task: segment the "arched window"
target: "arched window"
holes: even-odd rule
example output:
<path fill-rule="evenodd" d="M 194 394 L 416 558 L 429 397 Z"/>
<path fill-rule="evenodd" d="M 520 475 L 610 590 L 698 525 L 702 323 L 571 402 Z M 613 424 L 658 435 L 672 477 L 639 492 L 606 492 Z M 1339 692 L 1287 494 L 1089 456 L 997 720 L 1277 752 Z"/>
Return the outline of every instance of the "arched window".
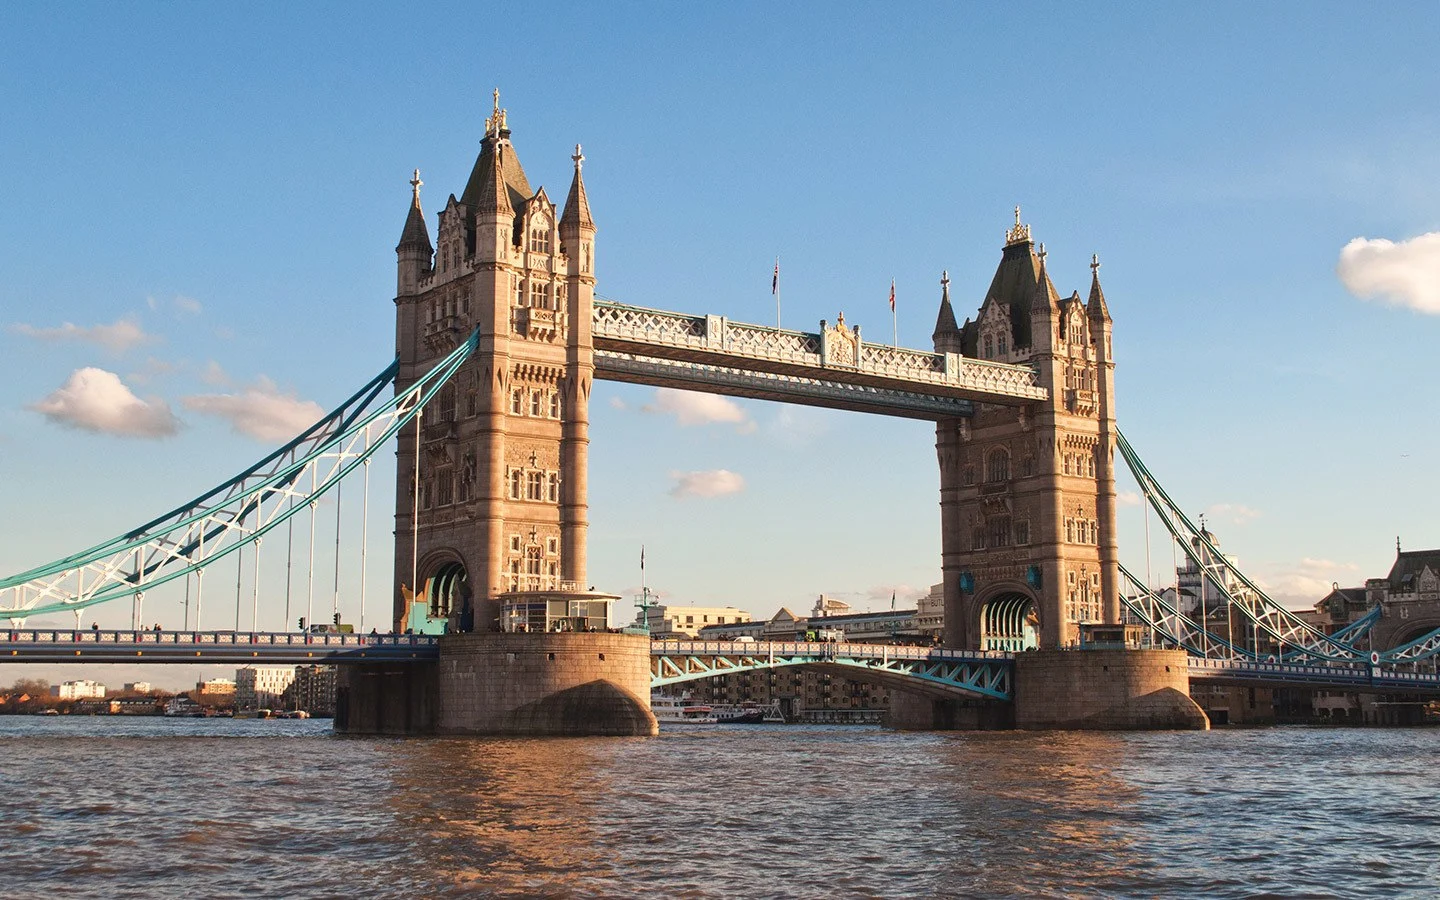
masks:
<path fill-rule="evenodd" d="M 986 359 L 992 359 L 994 355 L 993 340 L 992 336 L 987 334 L 984 338 L 984 344 L 983 357 Z"/>
<path fill-rule="evenodd" d="M 997 337 L 997 348 L 998 354 L 1002 356 L 1006 355 L 1008 351 L 1007 347 L 1008 347 L 1007 337 L 1002 334 Z"/>
<path fill-rule="evenodd" d="M 550 418 L 556 419 L 560 419 L 560 397 L 558 391 L 553 391 L 549 393 Z"/>
<path fill-rule="evenodd" d="M 517 468 L 513 468 L 510 473 L 510 498 L 516 500 L 521 499 L 523 486 L 523 471 Z"/>
<path fill-rule="evenodd" d="M 533 576 L 539 576 L 542 571 L 542 555 L 541 548 L 537 545 L 532 545 L 526 549 L 526 574 Z"/>
<path fill-rule="evenodd" d="M 512 390 L 511 399 L 511 413 L 514 415 L 523 415 L 523 391 L 518 388 Z"/>
<path fill-rule="evenodd" d="M 996 449 L 989 454 L 986 461 L 986 479 L 987 483 L 1003 482 L 1009 480 L 1009 453 L 1003 449 Z"/>
<path fill-rule="evenodd" d="M 1075 524 L 1073 519 L 1066 519 L 1066 541 L 1070 543 L 1075 542 Z"/>

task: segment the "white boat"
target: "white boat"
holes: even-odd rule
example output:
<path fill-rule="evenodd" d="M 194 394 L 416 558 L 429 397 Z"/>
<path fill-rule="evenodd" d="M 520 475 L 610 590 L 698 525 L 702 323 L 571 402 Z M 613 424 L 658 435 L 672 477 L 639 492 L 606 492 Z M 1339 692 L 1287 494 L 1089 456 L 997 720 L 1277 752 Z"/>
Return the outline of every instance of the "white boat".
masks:
<path fill-rule="evenodd" d="M 714 710 L 708 705 L 694 703 L 688 696 L 675 697 L 661 694 L 651 694 L 651 708 L 659 724 L 683 724 L 687 725 L 704 724 L 716 724 L 719 720 L 714 714 Z"/>

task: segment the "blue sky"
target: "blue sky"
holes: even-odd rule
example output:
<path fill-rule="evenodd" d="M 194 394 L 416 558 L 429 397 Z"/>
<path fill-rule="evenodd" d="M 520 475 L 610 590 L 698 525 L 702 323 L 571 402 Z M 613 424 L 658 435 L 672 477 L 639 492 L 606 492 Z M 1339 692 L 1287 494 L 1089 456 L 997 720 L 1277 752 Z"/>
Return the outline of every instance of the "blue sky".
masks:
<path fill-rule="evenodd" d="M 1206 510 L 1225 547 L 1279 596 L 1297 604 L 1388 570 L 1397 534 L 1409 548 L 1440 546 L 1434 515 L 1439 422 L 1426 412 L 1434 384 L 1440 216 L 1439 16 L 1431 5 L 1117 5 L 1098 11 L 1047 5 L 536 5 L 455 4 L 411 12 L 353 4 L 257 7 L 71 4 L 60 14 L 31 4 L 0 8 L 0 246 L 0 510 L 0 571 L 17 571 L 120 532 L 228 477 L 268 448 L 231 424 L 244 413 L 292 419 L 335 404 L 387 362 L 393 350 L 394 250 L 417 166 L 429 222 L 469 173 L 496 85 L 531 182 L 563 197 L 574 143 L 584 144 L 601 294 L 634 304 L 771 322 L 770 267 L 781 256 L 784 325 L 812 329 L 841 310 L 873 340 L 889 340 L 888 285 L 896 280 L 901 342 L 928 347 L 944 268 L 960 311 L 979 308 L 1015 204 L 1050 251 L 1050 271 L 1062 293 L 1087 288 L 1089 254 L 1098 253 L 1115 328 L 1119 423 L 1167 488 L 1192 514 Z M 676 602 L 803 610 L 823 591 L 862 606 L 915 597 L 939 578 L 938 495 L 931 425 L 761 403 L 695 405 L 636 387 L 602 384 L 592 405 L 591 581 L 628 594 L 644 542 L 650 583 Z M 151 404 L 152 417 L 60 425 L 54 394 L 87 368 L 86 390 L 114 398 L 120 388 Z M 743 489 L 710 498 L 672 495 L 688 472 L 736 473 Z M 1122 554 L 1138 568 L 1145 554 L 1138 506 L 1123 509 Z M 389 583 L 382 552 L 371 579 Z"/>

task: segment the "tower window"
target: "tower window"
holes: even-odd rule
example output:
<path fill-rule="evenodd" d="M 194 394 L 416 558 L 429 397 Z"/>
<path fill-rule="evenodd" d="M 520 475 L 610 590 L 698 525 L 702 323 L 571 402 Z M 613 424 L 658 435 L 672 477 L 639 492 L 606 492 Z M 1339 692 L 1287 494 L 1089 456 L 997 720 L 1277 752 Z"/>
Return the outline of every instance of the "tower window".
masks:
<path fill-rule="evenodd" d="M 559 499 L 558 494 L 559 474 L 555 472 L 548 473 L 548 487 L 547 494 L 550 502 L 558 502 Z"/>
<path fill-rule="evenodd" d="M 527 484 L 527 499 L 536 501 L 543 500 L 544 473 L 537 471 L 532 471 L 528 473 Z"/>
<path fill-rule="evenodd" d="M 518 388 L 512 390 L 511 399 L 511 413 L 515 415 L 523 415 L 523 391 Z"/>
<path fill-rule="evenodd" d="M 537 417 L 541 415 L 542 408 L 541 391 L 532 389 L 530 397 L 530 415 Z"/>
<path fill-rule="evenodd" d="M 987 334 L 984 338 L 984 348 L 983 355 L 985 359 L 992 359 L 994 356 L 993 336 Z"/>
<path fill-rule="evenodd" d="M 530 231 L 529 250 L 533 252 L 550 253 L 550 235 L 548 229 L 544 227 L 533 227 Z"/>
<path fill-rule="evenodd" d="M 986 481 L 990 483 L 1007 481 L 1009 477 L 1009 453 L 1003 449 L 996 449 L 989 454 L 986 461 Z"/>
<path fill-rule="evenodd" d="M 998 354 L 1002 356 L 1007 354 L 1007 337 L 1003 335 L 997 336 L 997 348 Z"/>
<path fill-rule="evenodd" d="M 550 417 L 556 419 L 560 419 L 560 397 L 558 391 L 552 391 L 549 396 L 550 408 Z"/>
<path fill-rule="evenodd" d="M 548 284 L 532 279 L 530 295 L 530 307 L 541 309 L 550 309 Z"/>
<path fill-rule="evenodd" d="M 521 469 L 515 468 L 510 470 L 510 499 L 517 500 L 521 499 L 522 495 L 523 479 L 523 474 Z"/>

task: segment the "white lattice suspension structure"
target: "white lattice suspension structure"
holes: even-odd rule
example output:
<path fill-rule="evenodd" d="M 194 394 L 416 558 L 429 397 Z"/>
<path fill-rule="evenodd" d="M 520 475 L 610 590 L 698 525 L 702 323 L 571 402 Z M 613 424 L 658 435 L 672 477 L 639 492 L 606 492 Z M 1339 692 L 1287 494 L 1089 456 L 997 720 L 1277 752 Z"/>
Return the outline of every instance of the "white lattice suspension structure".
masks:
<path fill-rule="evenodd" d="M 196 573 L 252 544 L 258 548 L 261 537 L 300 511 L 308 509 L 313 519 L 315 503 L 412 420 L 474 350 L 477 337 L 472 336 L 408 389 L 374 408 L 383 389 L 393 383 L 397 368 L 394 363 L 335 411 L 274 454 L 190 504 L 91 549 L 0 581 L 0 616 L 21 627 L 27 617 L 63 611 L 74 611 L 121 598 L 142 598 L 145 590 Z"/>
<path fill-rule="evenodd" d="M 598 365 L 604 375 L 603 359 L 665 360 L 686 363 L 719 371 L 763 373 L 812 380 L 815 384 L 852 385 L 892 392 L 898 397 L 907 394 L 998 403 L 1047 399 L 1048 391 L 1037 384 L 1036 372 L 1028 367 L 972 359 L 953 353 L 939 354 L 861 341 L 860 328 L 847 326 L 842 317 L 832 326 L 822 320 L 818 334 L 733 322 L 722 316 L 695 316 L 597 300 L 594 309 L 593 333 Z"/>

